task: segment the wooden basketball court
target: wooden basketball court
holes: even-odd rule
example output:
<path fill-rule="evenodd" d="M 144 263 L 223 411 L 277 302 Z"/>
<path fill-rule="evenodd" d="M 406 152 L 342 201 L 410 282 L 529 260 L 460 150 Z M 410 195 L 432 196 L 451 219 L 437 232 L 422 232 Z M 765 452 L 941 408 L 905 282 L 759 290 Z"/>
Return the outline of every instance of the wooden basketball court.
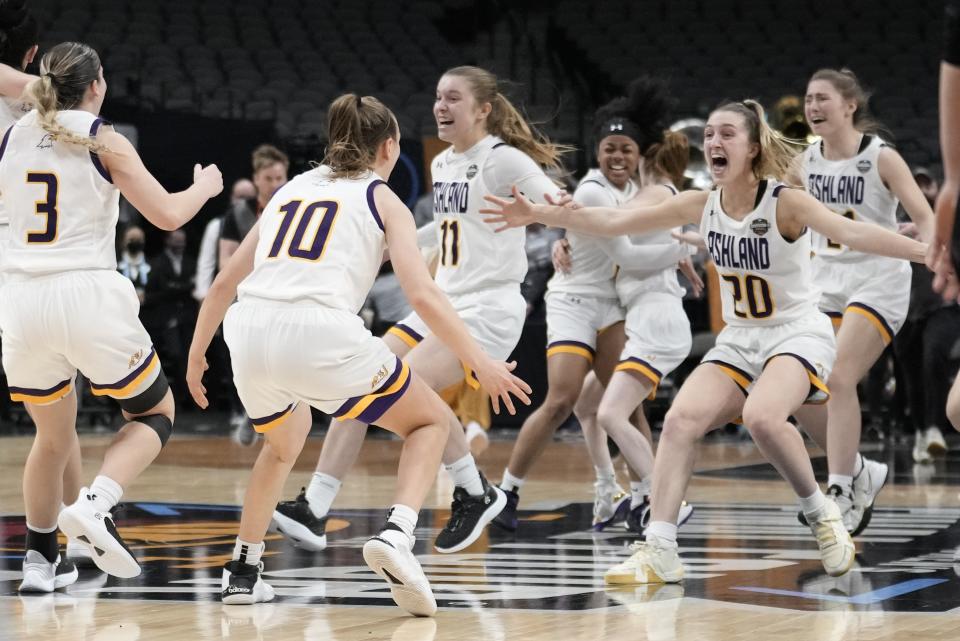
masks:
<path fill-rule="evenodd" d="M 295 549 L 273 534 L 268 542 L 264 576 L 278 590 L 275 602 L 250 606 L 222 606 L 218 600 L 221 567 L 232 549 L 246 477 L 258 448 L 242 448 L 224 437 L 175 437 L 158 460 L 125 495 L 116 522 L 145 568 L 138 579 L 120 580 L 84 569 L 77 584 L 54 595 L 18 597 L 24 528 L 20 482 L 30 437 L 0 438 L 0 639 L 47 640 L 302 639 L 311 641 L 577 639 L 756 641 L 927 640 L 960 638 L 960 564 L 953 564 L 953 551 L 960 543 L 960 454 L 923 466 L 914 465 L 906 446 L 874 451 L 873 456 L 891 464 L 891 478 L 880 496 L 871 526 L 857 539 L 858 563 L 849 575 L 834 580 L 823 573 L 811 534 L 797 522 L 793 496 L 752 444 L 727 440 L 704 444 L 688 498 L 697 510 L 679 535 L 687 577 L 682 585 L 604 589 L 603 570 L 627 555 L 631 537 L 621 530 L 590 532 L 593 473 L 580 442 L 554 442 L 521 492 L 521 526 L 515 535 L 493 529 L 473 547 L 451 556 L 434 553 L 431 540 L 446 519 L 452 488 L 447 476 L 440 475 L 419 522 L 417 551 L 441 607 L 435 619 L 413 619 L 391 603 L 387 587 L 363 564 L 360 547 L 382 524 L 394 482 L 398 442 L 371 439 L 333 507 L 328 550 L 314 554 Z M 292 498 L 308 481 L 322 441 L 311 438 L 284 493 Z M 478 461 L 492 479 L 499 478 L 512 443 L 495 441 Z M 87 478 L 93 478 L 108 437 L 82 437 Z M 825 477 L 825 461 L 815 452 L 818 477 Z"/>

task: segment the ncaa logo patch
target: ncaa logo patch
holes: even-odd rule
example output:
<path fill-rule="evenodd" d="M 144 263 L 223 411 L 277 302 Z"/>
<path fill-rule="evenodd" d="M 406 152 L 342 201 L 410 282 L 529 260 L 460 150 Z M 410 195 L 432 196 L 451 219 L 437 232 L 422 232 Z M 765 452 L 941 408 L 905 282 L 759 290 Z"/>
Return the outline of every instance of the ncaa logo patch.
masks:
<path fill-rule="evenodd" d="M 858 162 L 856 166 L 859 172 L 863 174 L 867 173 L 872 167 L 872 161 L 864 159 Z"/>
<path fill-rule="evenodd" d="M 766 219 L 760 218 L 753 221 L 750 225 L 751 231 L 760 236 L 764 235 L 769 231 L 770 227 L 769 223 Z"/>
<path fill-rule="evenodd" d="M 466 174 L 467 179 L 471 179 L 476 176 L 478 172 L 478 168 L 476 164 L 471 164 L 468 168 Z"/>

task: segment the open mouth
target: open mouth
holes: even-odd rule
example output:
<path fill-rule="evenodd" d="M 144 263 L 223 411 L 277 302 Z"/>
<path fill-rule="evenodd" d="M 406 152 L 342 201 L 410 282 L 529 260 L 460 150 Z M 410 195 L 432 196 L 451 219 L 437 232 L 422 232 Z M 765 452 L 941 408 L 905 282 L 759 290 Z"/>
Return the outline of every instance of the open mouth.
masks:
<path fill-rule="evenodd" d="M 443 127 L 450 126 L 454 124 L 454 121 L 447 119 L 438 118 L 437 121 L 438 125 Z"/>
<path fill-rule="evenodd" d="M 725 168 L 728 163 L 727 158 L 723 156 L 716 155 L 711 157 L 711 164 L 712 168 L 719 169 Z"/>
<path fill-rule="evenodd" d="M 826 121 L 826 119 L 818 116 L 819 117 L 812 117 L 810 120 L 810 124 L 813 125 L 818 125 Z"/>

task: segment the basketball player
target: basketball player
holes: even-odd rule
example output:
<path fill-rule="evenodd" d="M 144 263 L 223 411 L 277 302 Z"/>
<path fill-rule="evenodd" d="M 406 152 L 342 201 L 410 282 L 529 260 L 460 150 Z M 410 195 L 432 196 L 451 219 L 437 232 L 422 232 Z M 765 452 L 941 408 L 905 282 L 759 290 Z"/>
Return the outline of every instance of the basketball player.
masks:
<path fill-rule="evenodd" d="M 35 108 L 6 130 L 0 143 L 0 187 L 11 224 L 5 259 L 6 282 L 0 292 L 0 327 L 3 333 L 3 365 L 9 379 L 11 398 L 25 403 L 38 431 L 25 467 L 23 484 L 28 526 L 22 590 L 49 592 L 57 587 L 57 523 L 66 535 L 87 545 L 98 568 L 117 577 L 136 577 L 141 568 L 115 530 L 110 512 L 125 488 L 156 456 L 171 433 L 174 411 L 172 398 L 148 336 L 137 318 L 139 304 L 131 283 L 116 272 L 115 235 L 120 192 L 149 220 L 164 229 L 175 229 L 192 218 L 202 205 L 223 188 L 217 167 L 194 168 L 194 184 L 183 192 L 170 194 L 148 173 L 132 145 L 98 116 L 106 88 L 98 55 L 88 45 L 62 42 L 42 57 L 39 77 L 27 87 L 27 97 Z M 75 503 L 60 511 L 64 470 L 75 447 L 76 396 L 72 383 L 78 369 L 91 381 L 93 393 L 118 399 L 127 421 L 106 453 L 101 470 L 89 489 L 82 487 Z M 68 205 L 69 216 L 60 213 Z"/>
<path fill-rule="evenodd" d="M 740 416 L 760 450 L 792 486 L 816 538 L 824 568 L 831 575 L 843 575 L 853 565 L 855 549 L 836 503 L 819 490 L 800 435 L 786 420 L 805 402 L 826 400 L 828 393 L 824 384 L 835 357 L 835 342 L 829 318 L 817 309 L 817 290 L 812 281 L 808 227 L 857 250 L 922 262 L 927 246 L 876 225 L 852 221 L 833 213 L 806 192 L 787 188 L 777 180 L 786 174 L 793 155 L 788 145 L 767 125 L 762 107 L 753 100 L 725 104 L 710 114 L 704 133 L 705 158 L 717 188 L 709 192 L 686 192 L 655 206 L 622 211 L 606 208 L 572 208 L 534 205 L 514 189 L 515 202 L 492 196 L 487 199 L 498 208 L 481 210 L 493 214 L 487 221 L 507 229 L 535 222 L 603 235 L 644 232 L 698 223 L 724 284 L 723 317 L 727 324 L 697 369 L 687 378 L 666 417 L 654 467 L 652 513 L 644 543 L 634 543 L 635 555 L 608 571 L 605 579 L 611 583 L 679 582 L 684 574 L 676 544 L 678 512 L 693 468 L 696 444 L 705 433 Z"/>
<path fill-rule="evenodd" d="M 415 615 L 430 616 L 437 606 L 426 577 L 412 553 L 418 512 L 433 482 L 448 435 L 448 408 L 433 391 L 363 325 L 358 313 L 376 277 L 388 246 L 401 286 L 413 306 L 490 393 L 496 412 L 501 400 L 512 414 L 511 392 L 525 400 L 529 387 L 508 372 L 515 367 L 488 357 L 431 278 L 416 246 L 416 231 L 411 213 L 385 184 L 400 154 L 399 129 L 394 115 L 378 99 L 350 94 L 337 98 L 328 109 L 328 151 L 323 165 L 299 176 L 275 192 L 259 221 L 213 285 L 201 310 L 191 348 L 188 381 L 198 405 L 207 406 L 200 381 L 207 347 L 239 288 L 239 301 L 225 317 L 224 336 L 230 350 L 237 391 L 254 426 L 267 437 L 249 482 L 233 559 L 224 566 L 221 601 L 228 604 L 246 604 L 272 600 L 274 590 L 259 577 L 265 535 L 284 483 L 311 428 L 310 406 L 337 417 L 376 422 L 404 438 L 395 497 L 384 529 L 364 545 L 364 559 L 389 584 L 396 604 Z"/>
<path fill-rule="evenodd" d="M 33 60 L 38 50 L 39 27 L 36 20 L 27 10 L 24 3 L 18 0 L 7 4 L 7 10 L 0 18 L 0 33 L 6 42 L 0 49 L 0 126 L 0 130 L 5 131 L 31 109 L 31 105 L 23 99 L 23 89 L 37 77 L 16 71 L 25 69 Z M 76 496 L 82 484 L 81 455 L 79 440 L 74 433 L 75 442 L 64 470 L 63 496 L 68 497 Z M 57 568 L 58 574 L 69 576 L 75 572 L 74 562 L 92 565 L 87 549 L 75 541 L 68 539 L 66 549 L 66 557 Z M 0 287 L 3 282 L 3 259 L 6 251 L 5 244 L 9 234 L 9 222 L 0 199 Z"/>
<path fill-rule="evenodd" d="M 641 389 L 621 380 L 615 393 L 628 395 L 615 410 L 605 408 L 601 424 L 617 444 L 639 479 L 653 472 L 653 448 L 629 421 L 639 402 L 653 391 L 660 377 L 681 362 L 689 352 L 691 339 L 688 321 L 676 294 L 681 291 L 674 275 L 677 262 L 690 255 L 688 249 L 669 237 L 669 231 L 635 244 L 626 238 L 604 239 L 568 231 L 566 238 L 573 259 L 569 273 L 558 272 L 550 281 L 546 300 L 548 331 L 547 355 L 549 387 L 544 403 L 524 422 L 499 486 L 508 494 L 507 506 L 495 522 L 509 530 L 517 529 L 518 492 L 529 470 L 561 423 L 570 415 L 595 355 L 622 345 L 612 332 L 622 332 L 623 304 L 629 306 L 627 330 L 629 344 L 622 353 L 608 354 L 594 366 L 601 384 L 613 384 L 610 377 L 637 381 Z M 686 138 L 677 133 L 666 140 L 663 131 L 669 99 L 664 84 L 649 78 L 640 78 L 630 85 L 627 96 L 619 97 L 597 110 L 594 129 L 599 169 L 589 171 L 574 194 L 574 201 L 585 206 L 618 207 L 633 199 L 651 206 L 676 193 L 668 173 L 682 175 L 688 156 Z M 613 495 L 619 491 L 611 465 L 597 481 L 598 498 L 594 511 L 594 527 L 602 528 L 619 514 Z M 653 316 L 658 317 L 662 335 L 651 336 L 648 327 Z M 665 291 L 664 299 L 648 294 L 641 305 L 653 305 L 641 311 L 640 294 L 656 290 Z M 636 501 L 638 510 L 649 490 Z M 656 365 L 648 362 L 659 357 Z"/>
<path fill-rule="evenodd" d="M 466 66 L 450 69 L 439 79 L 434 110 L 439 138 L 452 146 L 433 159 L 434 227 L 440 254 L 435 280 L 485 351 L 494 359 L 505 359 L 514 349 L 522 331 L 527 306 L 519 290 L 527 268 L 524 230 L 515 230 L 496 236 L 477 213 L 487 193 L 507 197 L 513 184 L 539 200 L 543 194 L 558 192 L 541 167 L 557 166 L 562 148 L 549 142 L 527 124 L 521 114 L 498 89 L 496 76 L 483 69 Z M 316 471 L 308 487 L 294 500 L 279 504 L 273 517 L 279 529 L 299 546 L 318 551 L 326 546 L 325 526 L 327 515 L 344 476 L 358 455 L 366 429 L 363 421 L 351 418 L 331 422 Z M 454 552 L 469 546 L 506 505 L 505 493 L 484 479 L 471 456 L 462 426 L 451 411 L 448 415 L 451 434 L 442 459 L 456 486 L 449 520 L 434 545 L 439 552 Z M 400 357 L 437 392 L 463 381 L 477 382 L 458 356 L 437 337 L 433 335 L 416 311 L 389 330 L 384 339 L 392 352 Z"/>
<path fill-rule="evenodd" d="M 826 405 L 804 407 L 797 417 L 811 435 L 824 434 L 829 467 L 828 492 L 840 507 L 846 528 L 856 537 L 869 523 L 875 498 L 887 479 L 887 465 L 858 455 L 862 418 L 856 387 L 904 323 L 909 305 L 912 272 L 908 263 L 887 257 L 870 255 L 847 247 L 826 235 L 813 233 L 813 280 L 822 291 L 819 306 L 837 326 L 837 357 L 828 382 L 832 397 Z M 878 126 L 867 114 L 868 96 L 850 70 L 820 69 L 809 79 L 805 101 L 805 114 L 813 132 L 822 138 L 808 147 L 800 159 L 800 178 L 808 193 L 842 216 L 896 231 L 898 200 L 915 223 L 922 241 L 931 239 L 933 232 L 933 213 L 902 157 L 876 134 Z M 947 449 L 938 428 L 925 431 L 922 446 L 933 454 L 943 454 Z"/>

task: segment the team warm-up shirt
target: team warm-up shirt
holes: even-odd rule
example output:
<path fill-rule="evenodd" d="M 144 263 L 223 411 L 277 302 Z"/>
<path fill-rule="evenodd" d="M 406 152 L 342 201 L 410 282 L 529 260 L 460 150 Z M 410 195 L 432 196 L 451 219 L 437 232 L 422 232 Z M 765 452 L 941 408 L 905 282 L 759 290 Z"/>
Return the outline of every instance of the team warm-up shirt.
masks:
<path fill-rule="evenodd" d="M 80 145 L 56 141 L 38 124 L 38 112 L 30 111 L 6 131 L 0 144 L 0 191 L 10 222 L 7 254 L 4 258 L 4 269 L 13 274 L 43 274 L 92 269 L 116 270 L 115 235 L 119 211 L 119 193 L 97 155 Z M 94 136 L 105 121 L 87 111 L 67 110 L 56 114 L 58 123 L 82 136 Z"/>
<path fill-rule="evenodd" d="M 721 207 L 721 188 L 711 191 L 704 209 L 700 230 L 720 276 L 723 319 L 727 324 L 736 326 L 777 325 L 793 321 L 817 311 L 819 292 L 812 283 L 810 252 L 810 233 L 806 230 L 797 240 L 789 241 L 782 236 L 777 225 L 777 198 L 784 185 L 771 179 L 760 182 L 756 207 L 742 220 L 736 220 L 727 215 Z"/>
<path fill-rule="evenodd" d="M 371 171 L 357 179 L 331 178 L 329 166 L 321 166 L 297 176 L 277 190 L 262 212 L 253 272 L 237 287 L 240 301 L 248 297 L 286 302 L 307 302 L 355 313 L 359 311 L 380 269 L 386 244 L 383 224 L 374 202 L 374 189 L 384 182 Z"/>
<path fill-rule="evenodd" d="M 437 155 L 432 164 L 434 211 L 439 259 L 435 280 L 444 293 L 456 295 L 511 284 L 519 287 L 527 271 L 524 228 L 515 228 L 496 234 L 494 226 L 486 223 L 479 210 L 490 205 L 483 199 L 486 194 L 507 198 L 514 183 L 529 198 L 537 202 L 544 202 L 543 194 L 553 194 L 559 189 L 526 154 L 508 145 L 496 136 L 488 135 L 464 153 L 455 153 L 451 147 Z"/>
<path fill-rule="evenodd" d="M 614 278 L 616 267 L 613 261 L 604 250 L 605 239 L 567 230 L 566 238 L 570 246 L 571 256 L 571 268 L 569 273 L 556 272 L 548 284 L 549 291 L 580 295 L 586 295 L 602 298 L 615 298 Z M 599 169 L 592 169 L 583 177 L 572 198 L 578 203 L 587 207 L 619 207 L 634 197 L 638 190 L 636 184 L 631 180 L 622 191 L 607 180 Z"/>
<path fill-rule="evenodd" d="M 803 164 L 803 174 L 804 186 L 810 194 L 829 208 L 850 219 L 872 223 L 893 231 L 897 229 L 896 212 L 899 201 L 884 184 L 879 174 L 878 161 L 880 152 L 886 145 L 880 138 L 864 134 L 859 151 L 854 157 L 842 160 L 828 160 L 823 156 L 822 143 L 817 142 L 809 146 L 804 153 Z M 867 255 L 834 242 L 821 234 L 813 232 L 812 241 L 817 260 L 855 262 L 864 259 Z"/>

